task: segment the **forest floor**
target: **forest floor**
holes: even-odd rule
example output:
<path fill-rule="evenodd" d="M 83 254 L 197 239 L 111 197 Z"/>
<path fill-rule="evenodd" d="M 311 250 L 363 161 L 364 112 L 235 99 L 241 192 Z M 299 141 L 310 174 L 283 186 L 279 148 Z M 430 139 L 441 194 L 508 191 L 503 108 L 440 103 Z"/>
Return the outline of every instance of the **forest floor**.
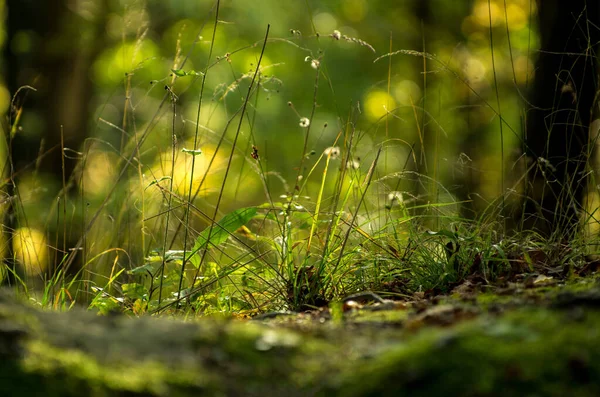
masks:
<path fill-rule="evenodd" d="M 473 277 L 455 288 L 451 294 L 440 296 L 417 295 L 404 301 L 383 300 L 375 294 L 356 295 L 328 308 L 302 313 L 279 312 L 265 314 L 251 320 L 228 319 L 212 317 L 197 320 L 146 316 L 133 318 L 120 314 L 101 316 L 89 311 L 75 309 L 65 313 L 43 310 L 16 298 L 9 292 L 0 293 L 0 395 L 27 396 L 137 396 L 247 395 L 276 396 L 331 395 L 354 396 L 406 395 L 411 396 L 596 396 L 600 395 L 600 280 L 596 274 L 582 274 L 563 279 L 541 274 L 525 277 L 500 287 L 490 285 Z"/>

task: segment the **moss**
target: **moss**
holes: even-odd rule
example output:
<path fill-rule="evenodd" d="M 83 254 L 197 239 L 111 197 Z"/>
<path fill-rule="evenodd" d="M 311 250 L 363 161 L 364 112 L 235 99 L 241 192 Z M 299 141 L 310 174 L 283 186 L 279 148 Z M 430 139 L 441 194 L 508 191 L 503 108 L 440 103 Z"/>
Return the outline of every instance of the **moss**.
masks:
<path fill-rule="evenodd" d="M 600 343 L 600 313 L 594 312 L 581 319 L 573 320 L 567 312 L 554 312 L 527 309 L 511 313 L 500 321 L 484 316 L 477 320 L 459 325 L 450 330 L 440 329 L 426 331 L 385 353 L 351 375 L 347 373 L 341 375 L 339 394 L 348 396 L 393 395 L 428 396 L 445 395 L 478 396 L 567 395 L 593 396 L 600 394 L 600 385 L 595 381 L 600 375 L 600 350 L 592 348 Z"/>
<path fill-rule="evenodd" d="M 271 395 L 275 396 L 326 395 L 356 396 L 397 395 L 423 396 L 440 395 L 481 396 L 512 395 L 600 395 L 600 348 L 600 312 L 598 305 L 600 290 L 592 284 L 586 288 L 576 284 L 535 292 L 537 301 L 517 296 L 521 305 L 510 304 L 499 313 L 492 313 L 450 300 L 416 314 L 415 309 L 346 313 L 342 322 L 322 321 L 326 316 L 301 315 L 297 329 L 285 329 L 280 325 L 213 319 L 186 322 L 162 318 L 101 317 L 78 310 L 67 313 L 46 312 L 0 295 L 0 395 L 103 396 Z M 292 327 L 294 317 L 286 316 L 286 327 Z"/>

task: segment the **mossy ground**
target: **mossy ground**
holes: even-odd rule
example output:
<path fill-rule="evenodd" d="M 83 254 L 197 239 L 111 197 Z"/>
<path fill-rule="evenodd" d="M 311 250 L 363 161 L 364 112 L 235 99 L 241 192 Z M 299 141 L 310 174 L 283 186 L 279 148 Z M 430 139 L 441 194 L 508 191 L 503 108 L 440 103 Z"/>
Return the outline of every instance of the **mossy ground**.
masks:
<path fill-rule="evenodd" d="M 478 396 L 514 395 L 600 396 L 600 284 L 592 277 L 536 287 L 515 286 L 511 294 L 475 293 L 408 302 L 390 302 L 353 308 L 349 305 L 307 313 L 281 315 L 257 321 L 224 320 L 216 318 L 188 321 L 166 318 L 132 318 L 122 315 L 98 316 L 94 313 L 77 310 L 66 313 L 42 311 L 7 294 L 0 295 L 0 395 L 89 396 L 129 395 L 180 396 L 191 395 L 342 395 L 346 396 L 391 395 L 429 396 L 447 395 Z"/>

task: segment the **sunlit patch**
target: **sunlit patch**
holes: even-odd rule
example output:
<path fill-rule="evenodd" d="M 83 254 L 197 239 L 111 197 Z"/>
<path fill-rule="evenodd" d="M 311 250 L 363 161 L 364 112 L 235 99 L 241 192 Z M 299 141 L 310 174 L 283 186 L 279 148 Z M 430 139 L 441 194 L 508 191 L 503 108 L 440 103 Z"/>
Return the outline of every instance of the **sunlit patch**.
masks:
<path fill-rule="evenodd" d="M 524 85 L 528 81 L 532 81 L 534 76 L 534 63 L 529 57 L 525 56 L 519 56 L 515 58 L 515 59 L 513 64 L 517 82 L 517 84 Z"/>
<path fill-rule="evenodd" d="M 368 93 L 364 102 L 364 106 L 367 117 L 372 121 L 376 121 L 384 116 L 390 111 L 396 108 L 396 103 L 393 97 L 389 95 L 383 91 L 373 91 Z"/>
<path fill-rule="evenodd" d="M 16 230 L 13 236 L 13 251 L 15 259 L 21 266 L 27 275 L 39 275 L 47 269 L 48 261 L 47 243 L 45 234 L 38 230 L 31 228 L 24 227 Z"/>
<path fill-rule="evenodd" d="M 260 53 L 248 53 L 244 59 L 243 67 L 247 70 L 251 70 L 254 71 L 260 57 Z M 260 65 L 262 69 L 273 65 L 273 63 L 269 57 L 263 54 Z"/>
<path fill-rule="evenodd" d="M 481 61 L 474 57 L 470 57 L 470 58 L 466 60 L 463 66 L 463 72 L 467 79 L 470 84 L 479 84 L 485 79 L 486 69 L 484 65 Z"/>
<path fill-rule="evenodd" d="M 600 234 L 600 195 L 596 192 L 589 192 L 586 196 L 585 205 L 586 203 L 586 214 L 590 214 L 585 216 L 586 221 L 585 224 L 585 231 L 587 235 L 595 240 Z"/>
<path fill-rule="evenodd" d="M 343 10 L 345 17 L 349 20 L 353 22 L 358 22 L 364 19 L 367 13 L 368 5 L 365 0 L 346 0 L 343 4 Z"/>
<path fill-rule="evenodd" d="M 491 25 L 494 27 L 499 25 L 504 22 L 504 11 L 497 3 L 493 1 L 489 3 L 486 1 L 479 0 L 474 6 L 473 11 L 473 15 L 475 20 L 479 25 L 487 27 L 490 26 L 490 11 L 491 13 Z"/>
<path fill-rule="evenodd" d="M 338 24 L 336 18 L 331 14 L 326 12 L 322 12 L 315 15 L 313 19 L 315 26 L 318 32 L 329 32 L 337 28 Z"/>
<path fill-rule="evenodd" d="M 173 189 L 176 194 L 183 197 L 188 195 L 190 187 L 190 180 L 192 180 L 192 194 L 199 190 L 200 194 L 217 190 L 219 182 L 215 176 L 222 167 L 224 160 L 222 156 L 218 154 L 213 163 L 211 169 L 205 177 L 208 165 L 214 153 L 214 148 L 205 145 L 201 148 L 202 154 L 194 156 L 183 152 L 177 152 L 174 168 L 173 177 Z M 152 170 L 152 178 L 161 178 L 170 176 L 172 163 L 172 154 L 170 150 L 166 150 L 161 156 L 160 161 Z M 166 179 L 159 185 L 167 189 L 171 183 Z M 186 142 L 189 147 L 193 147 L 193 141 Z M 192 163 L 193 165 L 193 176 L 192 173 Z"/>
<path fill-rule="evenodd" d="M 507 6 L 506 10 L 508 22 L 508 26 L 509 26 L 511 30 L 519 30 L 523 28 L 527 25 L 528 20 L 528 16 L 523 8 L 514 4 L 512 4 Z"/>
<path fill-rule="evenodd" d="M 215 136 L 219 136 L 215 131 L 222 127 L 226 124 L 228 116 L 222 104 L 213 102 L 214 103 L 208 103 L 203 105 L 199 120 L 200 126 L 200 131 L 205 131 Z M 195 129 L 198 109 L 196 104 L 185 107 L 186 125 L 190 132 L 191 133 L 195 133 Z"/>
<path fill-rule="evenodd" d="M 102 84 L 110 84 L 122 81 L 126 73 L 134 72 L 138 69 L 143 67 L 145 63 L 159 55 L 159 49 L 154 43 L 147 39 L 143 41 L 127 43 L 105 50 L 94 64 L 94 76 L 97 81 Z"/>
<path fill-rule="evenodd" d="M 83 177 L 80 183 L 82 184 L 80 187 L 86 195 L 90 195 L 97 196 L 102 195 L 110 189 L 115 182 L 116 175 L 115 164 L 117 164 L 117 156 L 112 153 L 103 151 L 92 151 L 87 154 L 85 162 L 85 167 L 83 173 Z"/>
<path fill-rule="evenodd" d="M 402 80 L 395 86 L 394 91 L 395 96 L 399 104 L 409 106 L 414 104 L 418 102 L 421 97 L 421 89 L 414 81 L 410 80 Z"/>

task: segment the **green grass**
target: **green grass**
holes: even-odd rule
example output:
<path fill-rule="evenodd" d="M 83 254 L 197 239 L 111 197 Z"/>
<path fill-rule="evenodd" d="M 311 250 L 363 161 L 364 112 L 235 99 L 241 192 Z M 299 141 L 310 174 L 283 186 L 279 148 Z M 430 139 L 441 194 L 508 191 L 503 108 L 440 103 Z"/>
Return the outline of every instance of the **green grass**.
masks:
<path fill-rule="evenodd" d="M 208 56 L 201 72 L 186 69 L 186 57 L 179 55 L 172 72 L 164 81 L 165 95 L 150 122 L 130 135 L 123 130 L 115 184 L 87 210 L 85 193 L 69 198 L 65 187 L 75 180 L 63 181 L 63 207 L 55 206 L 57 233 L 80 233 L 79 242 L 45 273 L 40 282 L 24 276 L 18 268 L 7 267 L 16 286 L 45 306 L 67 309 L 78 301 L 100 312 L 208 314 L 217 312 L 243 316 L 276 310 L 303 310 L 326 305 L 358 291 L 372 290 L 385 297 L 410 297 L 416 293 L 445 294 L 475 274 L 491 284 L 519 273 L 544 273 L 550 268 L 583 266 L 587 255 L 595 252 L 582 233 L 565 246 L 561 232 L 546 239 L 518 225 L 511 230 L 506 225 L 509 216 L 507 206 L 522 199 L 521 180 L 509 187 L 501 171 L 502 192 L 474 219 L 466 219 L 460 210 L 463 205 L 439 180 L 440 130 L 436 130 L 432 172 L 417 167 L 417 149 L 425 152 L 424 128 L 431 109 L 412 105 L 420 143 L 391 137 L 389 122 L 397 109 L 392 109 L 376 123 L 361 129 L 361 109 L 358 103 L 350 105 L 345 116 L 340 110 L 334 124 L 316 125 L 320 94 L 336 95 L 329 70 L 338 65 L 328 65 L 315 32 L 310 36 L 316 47 L 306 59 L 313 77 L 312 95 L 303 104 L 288 103 L 296 132 L 304 136 L 297 152 L 296 175 L 289 180 L 269 168 L 268 159 L 255 135 L 261 97 L 275 80 L 267 66 L 260 65 L 264 51 L 278 39 L 301 49 L 292 38 L 270 38 L 267 26 L 264 39 L 255 43 L 262 51 L 252 71 L 238 76 L 224 89 L 221 99 L 232 96 L 241 101 L 220 132 L 200 129 L 201 115 L 210 111 L 205 84 L 216 66 L 229 60 L 229 55 L 250 50 L 251 46 L 240 48 L 223 57 L 212 56 L 220 13 L 218 4 L 214 11 Z M 515 133 L 500 111 L 501 98 L 495 81 L 495 108 L 449 63 L 425 51 L 393 50 L 391 40 L 389 52 L 375 59 L 389 58 L 386 83 L 389 94 L 393 57 L 412 56 L 432 64 L 467 87 L 500 121 L 500 170 L 505 169 L 505 128 Z M 179 95 L 194 84 L 200 87 L 193 139 L 178 141 Z M 244 195 L 243 177 L 253 175 L 264 191 L 264 198 L 250 206 L 235 208 L 223 203 L 228 195 Z M 144 151 L 158 149 L 151 136 L 159 123 L 169 131 L 169 149 L 165 153 L 162 175 L 152 163 L 144 163 Z M 321 154 L 312 149 L 331 128 L 338 130 L 331 146 Z M 387 161 L 397 155 L 398 147 L 409 148 L 402 169 L 390 169 Z M 385 124 L 385 137 L 364 150 L 365 143 Z M 342 37 L 364 51 L 372 46 L 356 37 Z M 78 207 L 70 223 L 65 214 L 68 199 Z M 334 33 L 320 36 L 319 40 L 339 41 Z M 106 231 L 132 229 L 125 237 Z M 195 165 L 205 156 L 206 167 L 200 172 Z M 203 193 L 214 188 L 217 196 L 207 199 Z M 81 165 L 85 169 L 90 150 L 85 150 Z M 209 143 L 215 150 L 203 152 L 202 143 Z M 12 123 L 10 137 L 14 136 L 18 119 Z M 338 99 L 334 104 L 340 109 L 347 105 Z M 490 52 L 495 53 L 490 27 Z M 77 255 L 82 267 L 74 270 Z M 185 171 L 177 168 L 183 160 Z"/>

